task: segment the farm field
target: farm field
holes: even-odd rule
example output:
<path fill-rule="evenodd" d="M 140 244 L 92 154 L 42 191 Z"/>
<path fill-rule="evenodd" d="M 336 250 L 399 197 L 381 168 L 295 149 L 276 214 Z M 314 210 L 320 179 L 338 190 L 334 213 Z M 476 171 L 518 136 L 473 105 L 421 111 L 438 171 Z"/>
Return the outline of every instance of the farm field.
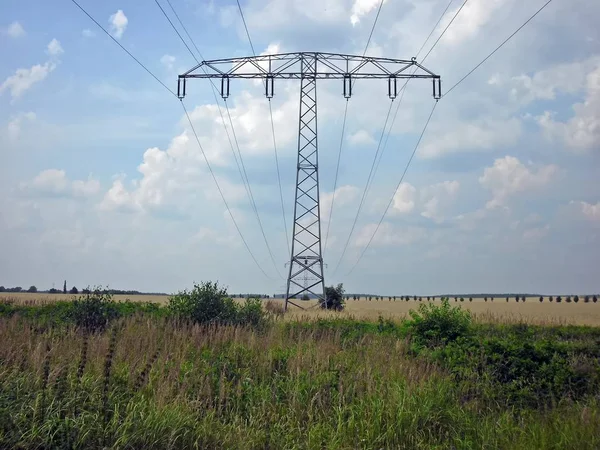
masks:
<path fill-rule="evenodd" d="M 455 302 L 451 298 L 450 303 L 454 305 L 459 304 L 465 309 L 473 313 L 476 320 L 484 322 L 506 322 L 517 323 L 521 322 L 544 325 L 559 325 L 563 324 L 600 326 L 600 303 L 584 303 L 582 297 L 578 303 L 565 303 L 564 298 L 561 303 L 549 302 L 546 296 L 543 302 L 539 303 L 539 297 L 530 297 L 524 302 L 516 303 L 513 296 L 508 302 L 503 298 L 485 302 L 483 298 L 473 298 L 473 302 Z M 380 315 L 385 318 L 398 319 L 406 317 L 409 311 L 417 308 L 422 303 L 427 303 L 425 299 L 421 302 L 412 300 L 408 301 L 368 300 L 362 297 L 359 301 L 347 300 L 345 310 L 340 313 L 335 313 L 334 316 L 370 320 L 377 320 Z M 19 303 L 40 303 L 74 299 L 72 294 L 60 294 L 26 293 L 0 293 L 0 300 L 11 299 Z M 316 307 L 316 300 L 294 302 L 307 310 L 302 310 L 290 305 L 288 314 L 284 317 L 288 320 L 306 318 L 329 317 L 333 315 Z M 147 295 L 114 295 L 114 301 L 151 302 L 166 306 L 169 296 Z M 283 304 L 283 300 L 277 299 L 271 301 Z M 439 296 L 434 303 L 439 304 Z M 235 299 L 239 302 L 244 300 Z"/>

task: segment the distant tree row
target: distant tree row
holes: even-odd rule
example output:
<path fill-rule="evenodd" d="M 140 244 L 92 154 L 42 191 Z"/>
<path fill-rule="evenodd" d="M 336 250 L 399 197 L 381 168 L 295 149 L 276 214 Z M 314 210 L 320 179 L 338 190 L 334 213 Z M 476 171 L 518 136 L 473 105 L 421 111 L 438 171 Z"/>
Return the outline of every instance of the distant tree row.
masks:
<path fill-rule="evenodd" d="M 380 296 L 364 295 L 362 296 L 354 294 L 343 296 L 347 300 L 358 301 L 361 297 L 368 301 L 386 301 L 409 301 L 411 300 L 416 301 L 434 301 L 438 298 L 444 298 L 443 296 L 439 297 L 431 296 Z M 582 298 L 584 303 L 594 302 L 595 304 L 598 300 L 598 295 L 586 295 Z M 567 303 L 578 303 L 581 298 L 577 295 L 572 296 L 566 296 L 563 300 Z M 517 302 L 526 302 L 528 296 L 522 295 L 516 295 L 511 297 Z M 547 296 L 546 299 L 550 302 L 556 301 L 558 303 L 562 302 L 563 298 L 560 296 Z M 464 302 L 466 297 L 461 296 L 454 296 L 453 298 L 455 302 Z M 496 297 L 490 296 L 483 297 L 485 302 L 489 301 L 493 302 Z M 474 297 L 472 295 L 466 298 L 471 303 Z M 510 302 L 511 296 L 506 296 L 505 298 L 506 302 Z M 538 301 L 543 302 L 544 300 L 544 296 L 540 296 Z"/>

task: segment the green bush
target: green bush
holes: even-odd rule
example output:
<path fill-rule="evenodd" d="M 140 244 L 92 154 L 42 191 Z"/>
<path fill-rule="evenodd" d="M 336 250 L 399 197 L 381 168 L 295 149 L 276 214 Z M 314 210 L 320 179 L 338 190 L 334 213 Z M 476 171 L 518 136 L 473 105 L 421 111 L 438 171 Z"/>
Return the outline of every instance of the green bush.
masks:
<path fill-rule="evenodd" d="M 469 338 L 472 334 L 472 318 L 470 313 L 458 307 L 451 307 L 448 298 L 442 298 L 442 303 L 438 306 L 434 304 L 424 304 L 420 305 L 418 311 L 412 310 L 409 313 L 411 317 L 407 324 L 413 339 L 417 344 L 429 347 L 435 347 L 456 341 L 461 338 Z"/>
<path fill-rule="evenodd" d="M 320 306 L 324 309 L 339 311 L 343 310 L 345 302 L 343 295 L 344 293 L 343 284 L 339 283 L 336 287 L 330 286 L 325 288 L 325 293 L 326 299 L 320 301 Z"/>
<path fill-rule="evenodd" d="M 71 313 L 72 318 L 76 326 L 88 332 L 92 332 L 103 331 L 112 320 L 120 316 L 120 312 L 116 304 L 113 300 L 111 294 L 99 287 L 97 287 L 73 301 Z"/>
<path fill-rule="evenodd" d="M 260 300 L 249 298 L 241 305 L 236 304 L 228 295 L 226 289 L 219 287 L 217 282 L 205 282 L 195 285 L 191 291 L 184 290 L 170 297 L 168 307 L 171 313 L 177 317 L 198 324 L 208 324 L 213 323 L 229 325 L 243 325 L 258 326 L 267 322 L 267 315 L 263 310 Z"/>

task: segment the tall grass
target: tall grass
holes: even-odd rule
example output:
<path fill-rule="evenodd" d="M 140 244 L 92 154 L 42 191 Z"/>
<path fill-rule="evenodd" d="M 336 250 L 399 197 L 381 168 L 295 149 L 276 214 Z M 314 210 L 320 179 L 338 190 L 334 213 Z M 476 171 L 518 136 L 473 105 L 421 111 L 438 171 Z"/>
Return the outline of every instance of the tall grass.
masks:
<path fill-rule="evenodd" d="M 114 323 L 109 331 L 86 335 L 71 328 L 40 329 L 16 318 L 0 319 L 0 448 L 241 448 L 329 448 L 336 449 L 371 448 L 530 448 L 598 448 L 600 444 L 600 405 L 593 397 L 579 402 L 565 400 L 548 409 L 504 409 L 486 400 L 485 389 L 492 389 L 483 379 L 477 386 L 461 383 L 429 359 L 412 356 L 408 342 L 398 334 L 392 323 L 362 324 L 350 321 L 297 324 L 284 323 L 260 330 L 229 326 L 176 325 L 168 319 L 136 316 Z"/>

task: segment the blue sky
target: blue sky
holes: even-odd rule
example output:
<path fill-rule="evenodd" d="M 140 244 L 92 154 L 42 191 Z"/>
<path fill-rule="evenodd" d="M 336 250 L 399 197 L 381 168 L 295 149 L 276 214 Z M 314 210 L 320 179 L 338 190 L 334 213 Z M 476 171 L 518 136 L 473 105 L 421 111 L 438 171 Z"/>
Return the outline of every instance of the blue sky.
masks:
<path fill-rule="evenodd" d="M 349 292 L 440 294 L 450 292 L 492 292 L 591 293 L 599 290 L 600 244 L 600 33 L 595 22 L 600 10 L 596 2 L 555 0 L 511 41 L 439 103 L 429 127 L 388 214 L 360 264 L 347 276 L 384 211 L 433 105 L 430 82 L 409 83 L 374 182 L 339 270 L 333 273 L 352 223 L 389 106 L 385 81 L 357 81 L 350 105 L 330 236 L 325 255 L 327 284 L 343 282 Z M 194 79 L 188 86 L 187 108 L 238 224 L 269 279 L 263 276 L 249 257 L 227 214 L 177 100 L 147 74 L 70 1 L 25 3 L 9 0 L 0 4 L 0 159 L 0 284 L 48 288 L 65 280 L 78 286 L 101 284 L 117 288 L 172 292 L 202 280 L 218 280 L 234 291 L 281 292 L 284 285 L 270 259 L 238 172 L 208 82 Z M 380 1 L 376 0 L 250 0 L 241 2 L 256 52 L 324 51 L 362 54 Z M 267 101 L 259 84 L 235 80 L 228 103 L 258 209 L 280 274 L 289 258 L 280 205 Z M 470 0 L 423 65 L 441 75 L 447 90 L 544 3 L 509 0 Z M 177 76 L 195 63 L 154 2 L 80 0 L 83 8 L 174 91 Z M 205 58 L 221 58 L 252 54 L 235 1 L 171 0 Z M 448 4 L 447 0 L 386 0 L 367 54 L 400 58 L 413 57 Z M 292 224 L 299 85 L 293 82 L 277 82 L 273 107 L 288 229 Z M 319 136 L 322 216 L 328 218 L 344 105 L 340 83 L 329 81 L 319 84 Z M 462 3 L 454 0 L 425 48 L 426 52 Z"/>

